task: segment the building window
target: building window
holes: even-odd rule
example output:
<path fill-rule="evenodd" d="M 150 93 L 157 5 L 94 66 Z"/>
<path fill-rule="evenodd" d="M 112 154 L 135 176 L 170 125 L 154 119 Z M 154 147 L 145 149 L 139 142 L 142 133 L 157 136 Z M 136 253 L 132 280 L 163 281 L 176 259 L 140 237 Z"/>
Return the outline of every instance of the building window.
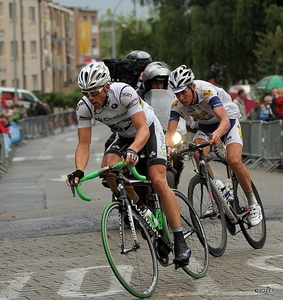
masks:
<path fill-rule="evenodd" d="M 4 42 L 2 41 L 0 41 L 0 57 L 4 55 L 5 53 Z"/>
<path fill-rule="evenodd" d="M 37 55 L 36 46 L 36 41 L 31 41 L 30 44 L 30 49 L 31 53 L 30 51 L 32 57 L 33 57 Z"/>
<path fill-rule="evenodd" d="M 18 50 L 17 41 L 12 41 L 11 44 L 11 57 L 17 59 L 18 55 Z"/>
<path fill-rule="evenodd" d="M 12 21 L 13 19 L 13 13 L 15 13 L 15 21 L 17 20 L 16 7 L 16 3 L 12 3 L 14 2 L 10 3 L 9 4 L 9 16 Z"/>
<path fill-rule="evenodd" d="M 97 40 L 96 39 L 92 39 L 92 48 L 96 48 L 97 46 Z"/>
<path fill-rule="evenodd" d="M 4 3 L 0 2 L 0 16 L 3 16 L 4 12 L 3 11 L 3 4 Z"/>
<path fill-rule="evenodd" d="M 91 25 L 94 26 L 96 25 L 96 18 L 93 16 L 91 16 Z"/>
<path fill-rule="evenodd" d="M 37 74 L 33 74 L 32 77 L 32 81 L 33 91 L 38 91 L 38 75 Z"/>
<path fill-rule="evenodd" d="M 35 7 L 29 7 L 29 21 L 33 23 L 35 23 Z"/>

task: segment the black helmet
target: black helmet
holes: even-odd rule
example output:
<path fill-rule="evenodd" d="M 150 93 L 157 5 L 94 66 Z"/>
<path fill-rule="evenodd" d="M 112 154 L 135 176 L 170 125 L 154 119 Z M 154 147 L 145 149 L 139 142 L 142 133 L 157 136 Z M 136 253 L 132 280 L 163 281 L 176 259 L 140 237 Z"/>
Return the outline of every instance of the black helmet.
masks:
<path fill-rule="evenodd" d="M 153 80 L 159 80 L 164 82 L 164 86 L 163 89 L 167 89 L 168 87 L 168 79 L 170 74 L 170 70 L 168 68 L 167 64 L 163 62 L 157 61 L 158 62 L 153 62 L 149 64 L 148 64 L 143 73 L 142 78 L 143 83 L 145 91 L 146 92 L 147 92 L 152 89 L 152 88 L 151 84 Z"/>
<path fill-rule="evenodd" d="M 152 62 L 152 59 L 150 54 L 144 51 L 138 50 L 134 50 L 127 54 L 126 59 L 129 60 L 136 61 L 144 64 L 144 68 L 150 63 Z"/>

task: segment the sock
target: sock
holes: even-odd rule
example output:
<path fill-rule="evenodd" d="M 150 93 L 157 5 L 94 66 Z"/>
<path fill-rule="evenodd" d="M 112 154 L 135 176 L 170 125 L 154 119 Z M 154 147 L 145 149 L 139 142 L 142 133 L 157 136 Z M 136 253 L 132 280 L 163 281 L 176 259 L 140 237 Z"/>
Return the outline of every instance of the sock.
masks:
<path fill-rule="evenodd" d="M 245 193 L 248 201 L 249 206 L 254 205 L 252 204 L 257 204 L 257 201 L 254 195 L 253 191 L 252 191 Z"/>
<path fill-rule="evenodd" d="M 175 242 L 177 240 L 181 241 L 179 240 L 184 240 L 182 228 L 180 227 L 177 228 L 173 229 L 172 229 L 174 237 Z M 181 228 L 181 231 L 180 229 Z"/>

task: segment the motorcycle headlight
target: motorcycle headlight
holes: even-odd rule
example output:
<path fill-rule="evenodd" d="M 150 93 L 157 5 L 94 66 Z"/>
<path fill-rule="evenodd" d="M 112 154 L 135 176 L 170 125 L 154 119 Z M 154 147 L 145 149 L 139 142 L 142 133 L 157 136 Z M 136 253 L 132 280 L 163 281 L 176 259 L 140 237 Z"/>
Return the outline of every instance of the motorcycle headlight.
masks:
<path fill-rule="evenodd" d="M 178 132 L 176 131 L 174 135 L 173 141 L 175 146 L 176 145 L 179 144 L 182 140 L 182 135 Z"/>

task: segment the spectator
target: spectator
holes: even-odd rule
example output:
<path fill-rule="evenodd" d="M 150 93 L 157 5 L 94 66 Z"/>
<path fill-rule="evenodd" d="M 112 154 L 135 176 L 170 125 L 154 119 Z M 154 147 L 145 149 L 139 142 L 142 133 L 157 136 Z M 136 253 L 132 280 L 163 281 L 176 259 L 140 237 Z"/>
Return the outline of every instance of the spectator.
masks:
<path fill-rule="evenodd" d="M 245 121 L 247 118 L 246 110 L 245 107 L 244 100 L 246 97 L 246 93 L 244 89 L 240 89 L 237 94 L 238 94 L 238 97 L 233 101 L 239 108 L 241 115 L 240 121 Z"/>
<path fill-rule="evenodd" d="M 275 104 L 275 100 L 278 96 L 278 88 L 276 87 L 272 89 L 271 92 L 272 102 L 270 104 L 272 111 L 276 118 L 277 118 L 277 113 Z"/>
<path fill-rule="evenodd" d="M 268 95 L 264 98 L 265 105 L 262 108 L 259 117 L 259 119 L 265 121 L 271 121 L 276 119 L 277 118 L 273 111 L 271 106 L 272 102 L 272 96 Z"/>
<path fill-rule="evenodd" d="M 279 119 L 283 119 L 283 88 L 279 88 L 281 89 L 278 89 L 278 96 L 274 98 L 274 101 L 275 105 L 278 118 Z"/>
<path fill-rule="evenodd" d="M 27 117 L 31 117 L 35 116 L 34 105 L 33 103 L 30 103 L 30 105 L 28 109 L 27 110 Z"/>
<path fill-rule="evenodd" d="M 41 101 L 38 101 L 34 109 L 35 116 L 47 115 L 48 113 L 45 107 Z"/>
<path fill-rule="evenodd" d="M 10 125 L 9 120 L 5 114 L 3 113 L 1 113 L 0 118 L 0 134 L 6 133 L 9 134 L 9 129 Z"/>
<path fill-rule="evenodd" d="M 248 120 L 259 120 L 259 116 L 262 108 L 260 100 L 257 98 L 253 100 L 254 106 L 253 108 L 249 113 L 247 117 Z"/>
<path fill-rule="evenodd" d="M 22 115 L 21 107 L 17 105 L 15 105 L 12 110 L 12 113 L 9 119 L 10 123 L 21 123 L 23 118 L 23 113 Z"/>

